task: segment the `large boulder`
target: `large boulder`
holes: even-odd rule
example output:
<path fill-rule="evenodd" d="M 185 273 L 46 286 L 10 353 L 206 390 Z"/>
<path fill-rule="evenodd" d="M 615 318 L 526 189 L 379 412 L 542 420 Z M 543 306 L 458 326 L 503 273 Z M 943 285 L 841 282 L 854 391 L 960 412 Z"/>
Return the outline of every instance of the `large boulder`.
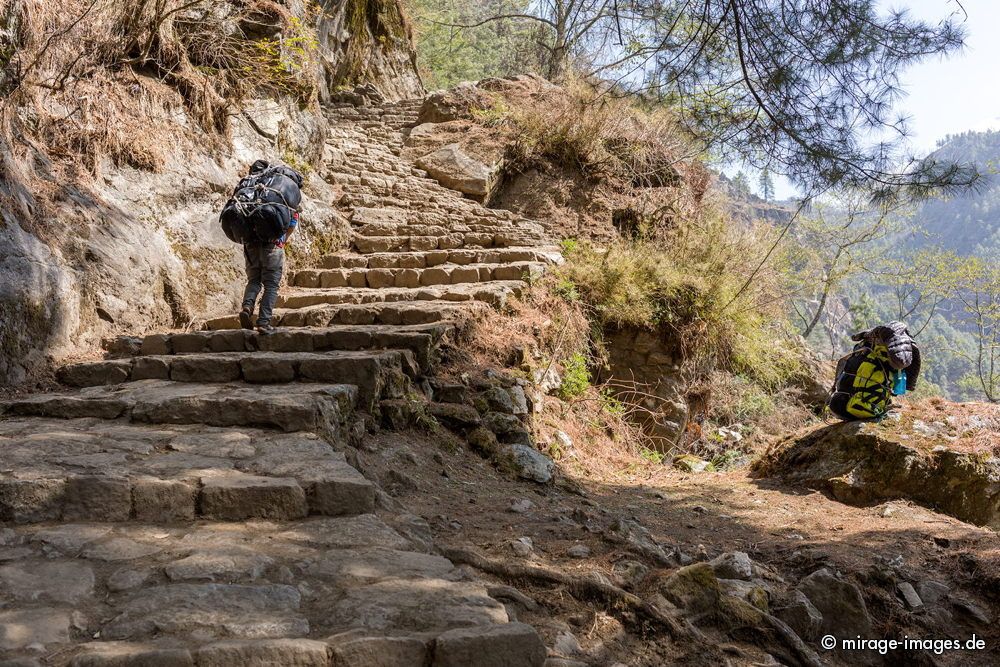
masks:
<path fill-rule="evenodd" d="M 829 396 L 831 381 L 835 373 L 835 364 L 821 359 L 810 349 L 804 339 L 800 337 L 794 341 L 794 353 L 801 362 L 801 368 L 790 378 L 789 385 L 797 391 L 799 400 L 805 405 L 817 413 L 822 412 Z"/>
<path fill-rule="evenodd" d="M 493 102 L 492 98 L 470 82 L 464 82 L 451 89 L 435 91 L 426 97 L 422 105 L 418 119 L 418 123 L 441 123 L 458 120 L 467 120 L 472 119 L 474 110 L 489 108 Z"/>
<path fill-rule="evenodd" d="M 807 641 L 813 641 L 819 637 L 823 622 L 823 616 L 806 596 L 800 591 L 794 591 L 787 602 L 776 609 L 775 615 L 791 627 L 799 637 Z"/>
<path fill-rule="evenodd" d="M 744 552 L 736 551 L 723 553 L 709 563 L 715 573 L 719 578 L 749 581 L 753 578 L 754 572 L 754 566 L 752 561 L 749 556 Z"/>
<path fill-rule="evenodd" d="M 480 201 L 486 201 L 492 189 L 494 173 L 490 167 L 465 152 L 458 143 L 452 143 L 417 159 L 416 164 L 445 187 L 458 191 Z"/>
<path fill-rule="evenodd" d="M 836 576 L 827 568 L 821 568 L 801 580 L 797 588 L 808 600 L 822 618 L 820 625 L 822 634 L 828 634 L 840 638 L 871 637 L 872 621 L 860 591 L 857 586 Z M 806 627 L 811 626 L 811 620 L 807 620 Z M 807 608 L 806 613 L 811 616 Z"/>
<path fill-rule="evenodd" d="M 659 592 L 666 600 L 680 609 L 687 616 L 700 625 L 708 625 L 729 631 L 749 631 L 754 634 L 761 632 L 768 624 L 766 619 L 767 593 L 760 587 L 748 582 L 718 578 L 709 563 L 697 563 L 676 570 L 660 583 Z"/>
<path fill-rule="evenodd" d="M 515 470 L 519 477 L 540 483 L 546 483 L 551 482 L 555 468 L 555 464 L 551 459 L 535 449 L 525 444 L 518 443 L 509 445 L 506 450 L 512 459 Z"/>
<path fill-rule="evenodd" d="M 788 481 L 827 491 L 842 502 L 863 505 L 901 498 L 923 503 L 965 521 L 1000 529 L 1000 460 L 987 449 L 977 448 L 976 435 L 990 435 L 995 432 L 984 421 L 964 423 L 956 419 L 933 426 L 904 412 L 900 419 L 879 424 L 867 422 L 842 423 L 816 428 L 785 439 L 754 465 L 755 473 L 762 476 L 778 475 Z"/>

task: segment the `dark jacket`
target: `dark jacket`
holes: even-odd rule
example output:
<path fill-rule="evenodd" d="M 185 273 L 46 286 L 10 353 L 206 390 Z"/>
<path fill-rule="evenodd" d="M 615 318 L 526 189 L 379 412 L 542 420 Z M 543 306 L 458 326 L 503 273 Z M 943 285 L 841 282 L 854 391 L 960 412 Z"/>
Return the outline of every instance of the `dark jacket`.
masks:
<path fill-rule="evenodd" d="M 851 336 L 857 342 L 852 353 L 841 359 L 837 367 L 835 384 L 827 405 L 833 413 L 846 420 L 879 419 L 887 413 L 891 406 L 893 379 L 897 371 L 906 370 L 906 387 L 909 392 L 915 389 L 920 370 L 920 351 L 902 322 L 892 322 Z"/>
<path fill-rule="evenodd" d="M 888 353 L 888 362 L 894 370 L 906 370 L 907 380 L 906 385 L 907 391 L 915 390 L 921 367 L 921 358 L 919 349 L 903 322 L 895 321 L 853 335 L 851 339 L 858 342 L 855 350 L 865 346 L 874 347 L 878 342 L 886 346 Z"/>

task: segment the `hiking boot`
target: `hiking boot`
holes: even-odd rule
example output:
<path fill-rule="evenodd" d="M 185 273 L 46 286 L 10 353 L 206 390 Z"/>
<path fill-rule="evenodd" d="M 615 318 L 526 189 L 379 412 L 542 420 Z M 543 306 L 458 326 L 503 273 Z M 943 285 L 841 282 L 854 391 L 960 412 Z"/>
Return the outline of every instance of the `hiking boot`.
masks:
<path fill-rule="evenodd" d="M 257 332 L 261 335 L 270 335 L 276 333 L 276 328 L 268 324 L 263 324 L 256 327 Z"/>
<path fill-rule="evenodd" d="M 253 330 L 254 328 L 252 321 L 252 313 L 246 309 L 242 309 L 239 314 L 239 321 L 242 328 L 248 330 Z"/>

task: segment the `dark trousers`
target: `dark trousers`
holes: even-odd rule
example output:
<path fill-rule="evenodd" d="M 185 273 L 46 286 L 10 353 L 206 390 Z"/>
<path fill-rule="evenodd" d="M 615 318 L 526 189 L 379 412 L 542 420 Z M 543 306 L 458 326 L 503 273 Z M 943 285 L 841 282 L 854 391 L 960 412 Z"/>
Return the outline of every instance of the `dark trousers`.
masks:
<path fill-rule="evenodd" d="M 262 326 L 269 324 L 278 295 L 284 264 L 284 250 L 271 244 L 265 245 L 244 245 L 244 254 L 246 263 L 247 283 L 244 294 L 242 308 L 253 313 L 257 298 L 262 288 L 264 292 L 256 324 Z"/>

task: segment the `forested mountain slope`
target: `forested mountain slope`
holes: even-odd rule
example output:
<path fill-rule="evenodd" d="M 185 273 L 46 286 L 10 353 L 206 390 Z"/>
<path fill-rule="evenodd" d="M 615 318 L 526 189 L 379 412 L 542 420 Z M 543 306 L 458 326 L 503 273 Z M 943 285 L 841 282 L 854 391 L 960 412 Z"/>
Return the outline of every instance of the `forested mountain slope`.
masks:
<path fill-rule="evenodd" d="M 939 147 L 931 156 L 943 160 L 962 160 L 978 164 L 987 174 L 982 185 L 971 192 L 951 197 L 932 198 L 918 206 L 913 218 L 915 232 L 909 236 L 909 243 L 915 246 L 938 245 L 962 255 L 972 254 L 987 255 L 995 252 L 1000 245 L 1000 181 L 992 173 L 1000 160 L 1000 131 L 973 131 L 948 136 L 939 142 Z"/>

